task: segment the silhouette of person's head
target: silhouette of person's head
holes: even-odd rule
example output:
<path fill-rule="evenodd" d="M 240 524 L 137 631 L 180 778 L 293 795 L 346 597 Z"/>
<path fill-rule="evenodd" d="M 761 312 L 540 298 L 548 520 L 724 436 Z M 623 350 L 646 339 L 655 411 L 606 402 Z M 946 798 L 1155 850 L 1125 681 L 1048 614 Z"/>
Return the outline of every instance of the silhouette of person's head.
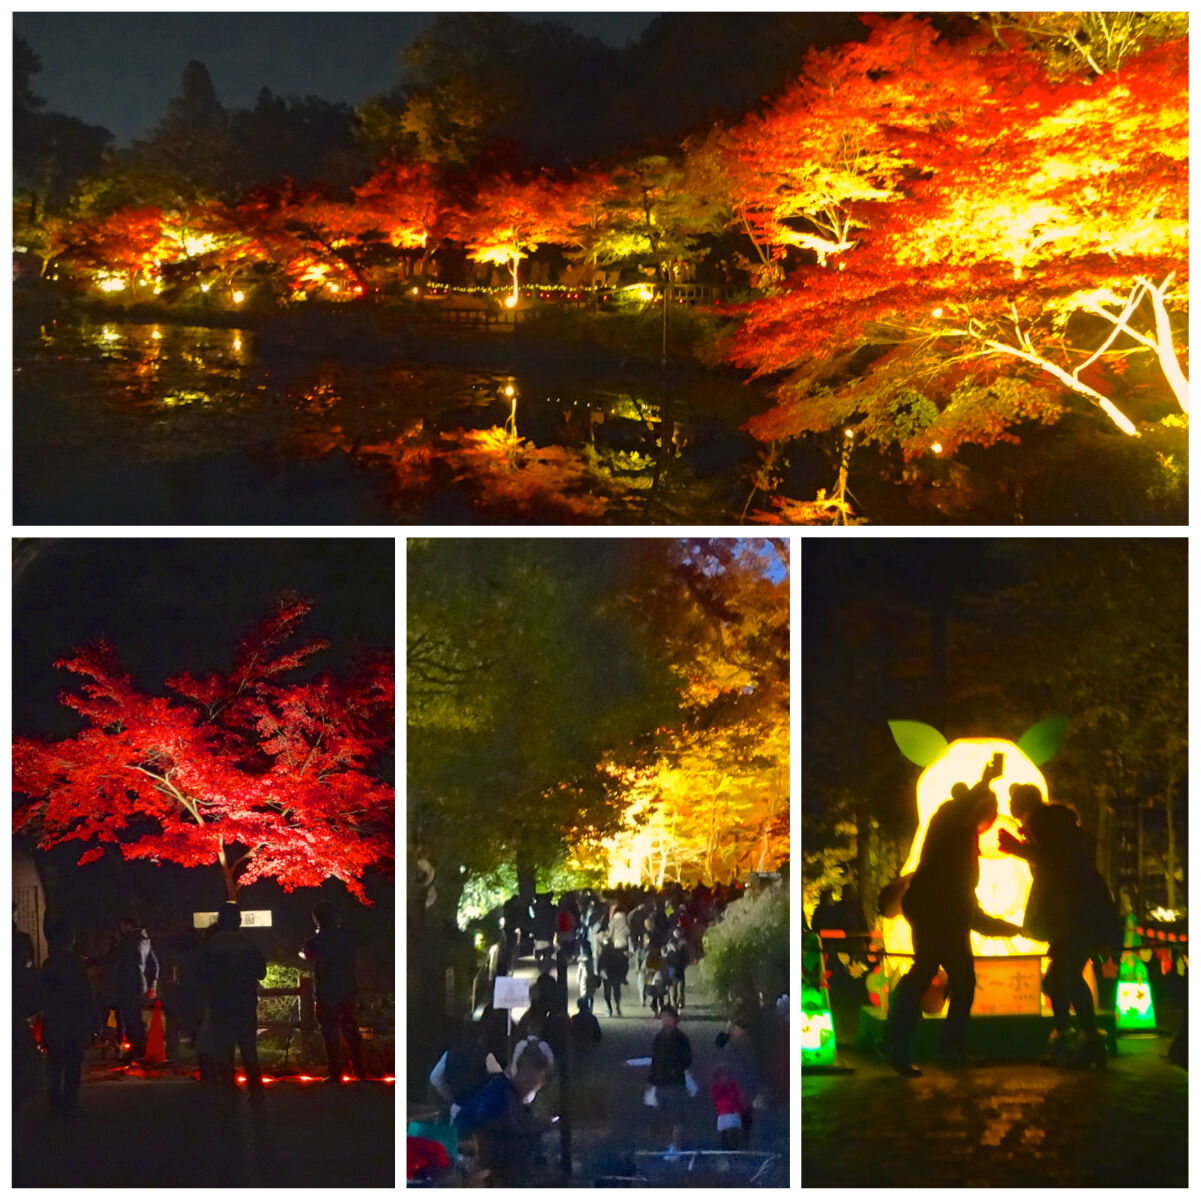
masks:
<path fill-rule="evenodd" d="M 71 922 L 61 918 L 47 918 L 44 923 L 44 932 L 48 946 L 52 949 L 57 949 L 69 947 L 73 944 L 75 932 Z"/>
<path fill-rule="evenodd" d="M 970 787 L 964 782 L 957 782 L 952 786 L 950 794 L 951 799 L 957 801 L 962 800 L 970 793 Z"/>
<path fill-rule="evenodd" d="M 1010 786 L 1010 811 L 1015 820 L 1019 822 L 1024 822 L 1029 814 L 1040 805 L 1044 804 L 1042 793 L 1036 785 L 1027 783 L 1017 783 Z"/>
<path fill-rule="evenodd" d="M 241 907 L 235 902 L 225 902 L 218 912 L 216 923 L 216 929 L 223 931 L 235 930 L 241 927 L 242 919 Z"/>

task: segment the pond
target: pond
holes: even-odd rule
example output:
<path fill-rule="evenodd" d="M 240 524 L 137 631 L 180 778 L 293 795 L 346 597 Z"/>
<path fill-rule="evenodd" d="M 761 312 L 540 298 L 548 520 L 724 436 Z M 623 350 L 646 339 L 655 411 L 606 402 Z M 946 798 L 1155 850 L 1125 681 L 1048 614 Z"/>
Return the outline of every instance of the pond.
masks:
<path fill-rule="evenodd" d="M 795 442 L 773 454 L 739 427 L 771 402 L 765 388 L 726 374 L 633 365 L 495 335 L 410 334 L 394 343 L 347 340 L 325 353 L 313 343 L 324 327 L 285 324 L 283 339 L 266 330 L 122 322 L 72 312 L 41 318 L 20 311 L 14 333 L 14 514 L 19 525 L 691 524 L 730 525 L 780 514 L 771 492 L 807 502 L 836 483 L 842 431 Z M 1025 426 L 1014 440 L 988 449 L 968 446 L 950 461 L 905 463 L 896 455 L 856 446 L 849 459 L 848 494 L 858 517 L 881 524 L 1075 524 L 1174 523 L 1187 521 L 1187 431 L 1150 428 L 1136 441 L 1100 426 L 1086 414 L 1071 414 L 1052 427 Z"/>
<path fill-rule="evenodd" d="M 18 324 L 14 362 L 15 513 L 18 524 L 120 524 L 631 523 L 736 523 L 751 496 L 763 449 L 738 427 L 762 402 L 735 379 L 694 373 L 584 372 L 581 380 L 544 366 L 510 372 L 398 361 L 376 354 L 366 361 L 275 353 L 252 331 L 62 317 Z"/>

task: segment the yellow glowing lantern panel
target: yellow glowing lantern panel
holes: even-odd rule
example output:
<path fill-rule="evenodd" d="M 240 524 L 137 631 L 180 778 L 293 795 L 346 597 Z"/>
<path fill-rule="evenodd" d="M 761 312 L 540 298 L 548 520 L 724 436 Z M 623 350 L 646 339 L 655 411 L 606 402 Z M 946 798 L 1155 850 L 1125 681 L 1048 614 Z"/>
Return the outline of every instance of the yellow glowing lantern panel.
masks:
<path fill-rule="evenodd" d="M 1003 773 L 990 784 L 998 802 L 998 818 L 980 837 L 980 879 L 977 896 L 981 909 L 987 914 L 1021 925 L 1031 885 L 1031 871 L 1026 861 L 1000 851 L 997 838 L 1002 827 L 1021 838 L 1020 827 L 1009 810 L 1009 788 L 1015 784 L 1035 784 L 1045 800 L 1048 792 L 1043 774 L 1016 743 L 1000 738 L 972 738 L 953 741 L 922 773 L 917 784 L 918 827 L 901 875 L 910 874 L 917 868 L 928 827 L 935 812 L 947 801 L 956 782 L 975 786 L 995 753 L 1003 756 Z M 976 956 L 1044 954 L 1047 944 L 1020 936 L 1013 938 L 988 937 L 972 932 L 972 948 Z M 883 920 L 883 938 L 886 952 L 901 955 L 912 954 L 912 933 L 904 916 Z"/>

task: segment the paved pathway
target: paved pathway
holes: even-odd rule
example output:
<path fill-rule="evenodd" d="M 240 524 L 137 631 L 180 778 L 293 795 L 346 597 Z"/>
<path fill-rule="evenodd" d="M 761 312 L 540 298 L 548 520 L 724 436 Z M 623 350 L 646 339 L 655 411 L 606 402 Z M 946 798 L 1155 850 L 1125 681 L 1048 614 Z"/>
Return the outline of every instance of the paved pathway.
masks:
<path fill-rule="evenodd" d="M 580 1185 L 628 1164 L 631 1151 L 666 1149 L 672 1123 L 642 1103 L 649 1068 L 626 1066 L 626 1059 L 650 1056 L 653 1040 L 661 1024 L 638 999 L 634 971 L 630 972 L 630 987 L 623 991 L 622 1016 L 608 1016 L 601 992 L 594 997 L 594 1010 L 601 1025 L 602 1039 L 588 1064 L 576 1064 L 572 1088 L 573 1154 Z M 678 1121 L 686 1148 L 715 1148 L 719 1145 L 709 1083 L 718 1055 L 714 1037 L 727 1026 L 724 1011 L 701 985 L 699 970 L 694 966 L 688 973 L 686 1004 L 681 1013 L 680 1028 L 689 1038 L 693 1054 L 693 1071 L 700 1090 L 696 1099 L 686 1099 Z M 788 1109 L 785 1104 L 758 1115 L 750 1148 L 779 1153 L 786 1164 L 788 1152 Z M 569 967 L 569 1003 L 573 1014 L 577 1000 L 575 965 Z M 521 960 L 517 975 L 533 974 L 532 965 Z M 558 1139 L 549 1138 L 546 1150 L 558 1156 Z"/>
<path fill-rule="evenodd" d="M 803 1186 L 971 1187 L 976 1186 L 1056 1187 L 1183 1186 L 1187 1184 L 1187 1073 L 1162 1059 L 1170 1039 L 1120 1039 L 1120 1053 L 1105 1070 L 1069 1071 L 1013 1064 L 950 1071 L 923 1064 L 924 1077 L 907 1081 L 864 1054 L 840 1048 L 839 1060 L 857 1069 L 854 1075 L 802 1077 L 801 1178 Z"/>
<path fill-rule="evenodd" d="M 94 1074 L 80 1091 L 84 1116 L 68 1123 L 47 1118 L 45 1095 L 27 1102 L 22 1183 L 33 1187 L 274 1187 L 392 1187 L 395 1182 L 395 1088 L 378 1082 L 340 1088 L 284 1082 L 269 1086 L 260 1107 L 252 1107 L 244 1091 L 228 1097 L 185 1076 L 144 1077 Z"/>

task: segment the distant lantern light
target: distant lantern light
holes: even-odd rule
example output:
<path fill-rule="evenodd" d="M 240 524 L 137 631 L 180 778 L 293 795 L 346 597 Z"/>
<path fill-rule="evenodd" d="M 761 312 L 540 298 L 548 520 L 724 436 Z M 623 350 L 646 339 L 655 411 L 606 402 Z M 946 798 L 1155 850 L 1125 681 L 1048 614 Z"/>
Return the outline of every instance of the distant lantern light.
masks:
<path fill-rule="evenodd" d="M 517 297 L 514 295 L 510 295 L 503 301 L 506 308 L 514 308 L 517 303 Z"/>
<path fill-rule="evenodd" d="M 515 395 L 516 388 L 511 384 L 505 386 L 504 391 L 505 396 L 510 398 Z"/>
<path fill-rule="evenodd" d="M 327 286 L 331 292 L 336 293 L 340 290 L 339 285 L 335 283 L 329 283 Z"/>
<path fill-rule="evenodd" d="M 232 295 L 232 299 L 235 304 L 239 304 L 243 302 L 244 298 L 244 293 L 241 291 L 234 291 Z"/>
<path fill-rule="evenodd" d="M 207 293 L 210 289 L 212 285 L 206 282 L 200 284 L 200 291 Z"/>
<path fill-rule="evenodd" d="M 848 440 L 853 440 L 854 436 L 854 430 L 851 428 L 846 428 L 844 431 L 844 438 Z"/>
<path fill-rule="evenodd" d="M 932 310 L 932 316 L 936 318 L 940 318 L 944 315 L 944 311 L 942 307 L 938 307 Z"/>
<path fill-rule="evenodd" d="M 931 448 L 932 452 L 936 455 L 940 455 L 943 451 L 943 447 L 941 443 L 936 441 L 937 442 L 932 443 Z"/>
<path fill-rule="evenodd" d="M 160 340 L 162 336 L 161 332 L 158 328 L 154 328 L 150 336 L 155 340 Z"/>
<path fill-rule="evenodd" d="M 356 295 L 362 295 L 364 291 L 364 287 L 360 285 L 356 285 L 353 290 Z"/>

